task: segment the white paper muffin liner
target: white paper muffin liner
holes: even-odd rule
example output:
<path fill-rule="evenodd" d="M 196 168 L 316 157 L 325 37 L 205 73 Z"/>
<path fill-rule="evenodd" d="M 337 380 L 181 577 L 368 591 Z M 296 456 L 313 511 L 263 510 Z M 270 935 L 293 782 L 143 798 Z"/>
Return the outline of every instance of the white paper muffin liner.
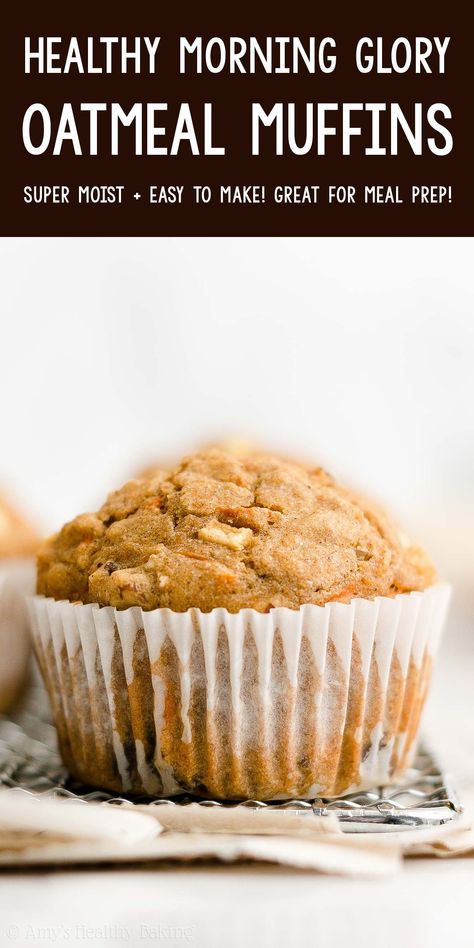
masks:
<path fill-rule="evenodd" d="M 29 600 L 34 646 L 54 710 L 63 758 L 71 773 L 84 782 L 120 792 L 168 796 L 185 791 L 224 799 L 276 799 L 330 796 L 389 782 L 409 765 L 415 748 L 416 737 L 450 593 L 447 585 L 436 585 L 427 590 L 371 600 L 355 599 L 349 604 L 306 605 L 297 610 L 274 608 L 266 615 L 247 608 L 234 615 L 220 608 L 206 614 L 195 608 L 179 614 L 165 608 L 147 612 L 135 607 L 124 610 L 65 602 L 37 596 Z"/>
<path fill-rule="evenodd" d="M 0 713 L 6 711 L 16 697 L 25 677 L 31 648 L 25 599 L 35 590 L 35 563 L 33 558 L 13 557 L 0 559 Z"/>

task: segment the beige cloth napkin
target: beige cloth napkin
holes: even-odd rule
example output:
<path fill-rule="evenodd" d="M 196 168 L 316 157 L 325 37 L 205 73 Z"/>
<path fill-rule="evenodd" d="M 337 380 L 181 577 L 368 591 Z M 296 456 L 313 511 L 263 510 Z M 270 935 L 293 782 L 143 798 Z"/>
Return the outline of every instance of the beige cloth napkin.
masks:
<path fill-rule="evenodd" d="M 363 877 L 387 876 L 398 870 L 404 856 L 453 856 L 474 853 L 474 793 L 469 800 L 466 812 L 459 819 L 442 827 L 396 833 L 344 834 L 335 816 L 323 817 L 280 810 L 255 810 L 244 808 L 160 805 L 152 807 L 85 803 L 76 800 L 48 799 L 12 790 L 0 793 L 0 866 L 94 863 L 111 863 L 216 860 L 226 863 L 250 860 L 327 873 Z"/>
<path fill-rule="evenodd" d="M 423 855 L 444 857 L 474 854 L 474 790 L 463 796 L 464 809 L 462 814 L 447 824 L 429 828 L 387 833 L 343 833 L 335 817 L 318 817 L 303 813 L 299 815 L 282 810 L 252 810 L 244 808 L 204 808 L 195 803 L 186 807 L 158 806 L 158 818 L 165 830 L 182 833 L 213 833 L 230 832 L 237 834 L 284 836 L 304 838 L 314 843 L 321 843 L 322 839 L 341 852 L 351 850 L 359 854 L 385 853 L 398 858 Z M 135 807 L 143 811 L 146 807 Z"/>
<path fill-rule="evenodd" d="M 445 826 L 394 833 L 344 834 L 335 816 L 322 817 L 283 810 L 255 810 L 244 808 L 204 807 L 194 804 L 184 807 L 161 804 L 150 807 L 129 805 L 117 806 L 35 796 L 16 790 L 0 792 L 0 866 L 25 865 L 51 865 L 81 863 L 218 860 L 227 863 L 249 860 L 343 875 L 366 877 L 389 875 L 399 869 L 403 856 L 454 856 L 474 854 L 474 792 L 466 796 L 466 809 L 462 816 Z"/>
<path fill-rule="evenodd" d="M 119 862 L 190 861 L 214 859 L 226 863 L 248 860 L 271 863 L 328 873 L 371 877 L 391 874 L 397 869 L 400 859 L 398 847 L 385 839 L 365 840 L 344 835 L 335 817 L 300 817 L 284 811 L 253 811 L 244 809 L 204 808 L 194 805 L 185 808 L 169 806 L 152 807 L 120 806 L 36 797 L 12 790 L 0 793 L 0 866 Z"/>

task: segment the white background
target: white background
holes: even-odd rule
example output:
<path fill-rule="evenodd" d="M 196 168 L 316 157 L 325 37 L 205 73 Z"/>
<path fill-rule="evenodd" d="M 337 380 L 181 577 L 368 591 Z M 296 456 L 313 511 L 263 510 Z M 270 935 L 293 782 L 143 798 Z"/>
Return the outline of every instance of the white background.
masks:
<path fill-rule="evenodd" d="M 144 462 L 177 457 L 204 441 L 228 434 L 244 434 L 272 447 L 315 459 L 336 474 L 382 498 L 400 514 L 406 528 L 414 527 L 443 554 L 444 536 L 455 522 L 454 536 L 446 541 L 456 548 L 473 503 L 474 459 L 474 386 L 473 241 L 469 239 L 317 239 L 132 239 L 18 239 L 2 239 L 0 250 L 2 440 L 0 451 L 0 481 L 35 515 L 42 529 L 51 530 L 81 510 L 94 508 L 110 488 L 133 476 Z"/>

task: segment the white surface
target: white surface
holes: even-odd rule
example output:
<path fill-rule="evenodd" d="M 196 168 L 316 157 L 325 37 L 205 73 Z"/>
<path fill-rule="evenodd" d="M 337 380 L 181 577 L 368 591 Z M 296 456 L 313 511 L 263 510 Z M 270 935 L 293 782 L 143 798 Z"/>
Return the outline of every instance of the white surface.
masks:
<path fill-rule="evenodd" d="M 2 881 L 2 897 L 7 905 L 4 945 L 33 946 L 58 944 L 106 946 L 185 945 L 200 948 L 303 948 L 307 945 L 322 948 L 379 948 L 470 948 L 472 944 L 473 916 L 472 902 L 473 866 L 466 859 L 450 865 L 418 860 L 410 863 L 396 881 L 362 882 L 260 868 L 242 868 L 120 872 L 38 876 L 34 890 L 14 877 Z M 19 937 L 7 937 L 9 928 Z"/>

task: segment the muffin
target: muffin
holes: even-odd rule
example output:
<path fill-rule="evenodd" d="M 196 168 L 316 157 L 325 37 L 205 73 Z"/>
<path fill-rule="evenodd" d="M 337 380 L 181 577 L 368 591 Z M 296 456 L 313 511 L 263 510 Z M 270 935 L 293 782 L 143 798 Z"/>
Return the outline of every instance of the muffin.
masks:
<path fill-rule="evenodd" d="M 63 759 L 73 775 L 81 781 L 120 792 L 167 796 L 185 791 L 223 799 L 270 799 L 326 797 L 390 781 L 410 764 L 448 597 L 424 551 L 408 542 L 384 513 L 342 486 L 320 468 L 311 469 L 268 456 L 239 457 L 216 449 L 189 456 L 175 468 L 128 484 L 110 495 L 97 513 L 78 516 L 42 546 L 38 558 L 38 595 L 31 600 L 32 629 L 38 658 L 54 708 Z"/>
<path fill-rule="evenodd" d="M 0 649 L 1 653 L 0 672 L 0 713 L 6 712 L 17 696 L 25 678 L 30 650 L 25 603 L 25 596 L 34 592 L 34 559 L 39 543 L 39 539 L 34 529 L 4 498 L 0 496 Z"/>
<path fill-rule="evenodd" d="M 199 452 L 207 452 L 210 450 L 218 450 L 224 453 L 233 455 L 239 458 L 244 458 L 253 455 L 263 453 L 263 449 L 260 449 L 255 442 L 248 438 L 236 436 L 231 436 L 218 440 L 201 444 L 195 449 Z M 138 479 L 144 479 L 152 477 L 163 472 L 164 470 L 169 471 L 175 467 L 178 460 L 177 458 L 172 459 L 161 457 L 160 462 L 156 460 L 141 467 L 133 475 Z"/>
<path fill-rule="evenodd" d="M 275 457 L 275 452 L 270 450 L 248 437 L 234 435 L 200 445 L 196 450 L 200 453 L 206 453 L 213 449 L 234 456 L 239 459 L 245 459 L 251 456 L 257 456 L 270 453 Z M 161 458 L 161 462 L 150 463 L 134 472 L 134 477 L 141 479 L 149 478 L 165 470 L 170 471 L 176 465 L 177 459 L 172 462 L 168 459 Z M 314 468 L 314 460 L 295 458 L 278 452 L 277 456 L 282 460 L 305 467 Z"/>
<path fill-rule="evenodd" d="M 39 537 L 32 525 L 0 494 L 0 562 L 6 559 L 35 556 L 39 545 Z"/>

